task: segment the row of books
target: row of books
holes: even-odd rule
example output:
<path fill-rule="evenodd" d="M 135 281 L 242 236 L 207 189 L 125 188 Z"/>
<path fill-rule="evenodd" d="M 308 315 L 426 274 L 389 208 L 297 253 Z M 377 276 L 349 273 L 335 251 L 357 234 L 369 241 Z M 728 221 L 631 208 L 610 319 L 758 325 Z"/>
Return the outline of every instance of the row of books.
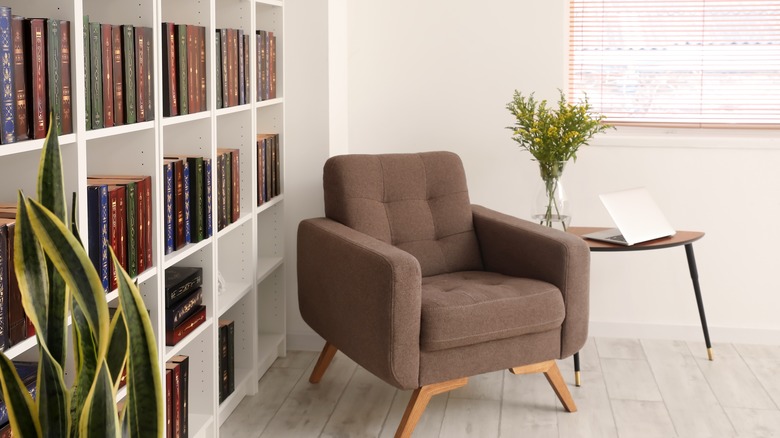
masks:
<path fill-rule="evenodd" d="M 85 16 L 83 21 L 84 61 L 86 99 L 85 104 L 86 129 L 96 129 L 152 120 L 154 119 L 153 78 L 153 33 L 150 27 L 135 27 L 131 25 L 115 25 L 88 21 L 89 17 Z"/>
<path fill-rule="evenodd" d="M 179 24 L 164 21 L 162 28 L 163 43 L 162 47 L 163 97 L 163 115 L 167 117 L 196 113 L 207 109 L 206 89 L 207 79 L 206 56 L 206 28 L 202 26 Z"/>
<path fill-rule="evenodd" d="M 202 268 L 173 266 L 165 270 L 165 305 L 166 327 L 166 345 L 171 346 L 175 345 L 206 320 L 206 307 L 203 303 L 203 296 L 202 287 L 203 275 Z"/>
<path fill-rule="evenodd" d="M 37 391 L 36 387 L 37 383 L 38 362 L 17 361 L 13 361 L 13 364 L 22 382 L 34 400 L 35 400 Z M 0 397 L 0 438 L 9 437 L 13 436 L 10 425 L 7 406 L 4 400 Z"/>
<path fill-rule="evenodd" d="M 234 353 L 235 344 L 234 340 L 235 336 L 235 325 L 233 320 L 219 320 L 219 337 L 218 341 L 219 353 L 219 402 L 221 403 L 234 392 L 235 386 L 235 351 Z"/>
<path fill-rule="evenodd" d="M 16 214 L 16 206 L 3 204 L 0 208 L 0 352 L 36 334 L 34 328 L 26 316 L 22 303 L 21 293 L 15 271 L 14 260 L 14 249 Z"/>
<path fill-rule="evenodd" d="M 250 99 L 250 87 L 249 76 L 250 56 L 249 35 L 240 29 L 217 29 L 216 34 L 216 59 L 216 108 L 225 108 L 248 103 Z"/>
<path fill-rule="evenodd" d="M 173 357 L 170 361 L 166 362 L 166 372 L 165 376 L 166 392 L 166 438 L 186 438 L 189 432 L 188 427 L 189 417 L 188 413 L 189 357 L 184 355 L 178 355 Z"/>
<path fill-rule="evenodd" d="M 163 171 L 163 176 L 165 195 L 165 253 L 168 254 L 183 247 L 189 243 L 196 243 L 212 235 L 212 210 L 211 203 L 212 195 L 211 191 L 212 163 L 210 158 L 190 156 L 168 156 L 164 158 Z"/>
<path fill-rule="evenodd" d="M 98 175 L 88 177 L 87 184 L 88 232 L 88 253 L 93 264 L 97 270 L 106 291 L 114 290 L 116 286 L 116 275 L 108 250 L 110 244 L 121 266 L 133 277 L 153 266 L 152 249 L 152 197 L 151 176 Z"/>
<path fill-rule="evenodd" d="M 277 65 L 276 42 L 276 37 L 273 32 L 269 31 L 260 30 L 256 32 L 257 58 L 256 78 L 257 82 L 257 101 L 272 99 L 277 98 L 277 79 L 276 75 Z"/>
<path fill-rule="evenodd" d="M 70 47 L 70 22 L 66 20 L 35 18 L 29 19 L 14 15 L 10 7 L 0 6 L 0 93 L 0 143 L 7 144 L 23 140 L 45 138 L 49 124 L 49 114 L 51 110 L 57 134 L 73 133 L 72 125 Z"/>
<path fill-rule="evenodd" d="M 280 147 L 279 134 L 257 134 L 257 204 L 260 205 L 281 193 L 281 182 Z"/>

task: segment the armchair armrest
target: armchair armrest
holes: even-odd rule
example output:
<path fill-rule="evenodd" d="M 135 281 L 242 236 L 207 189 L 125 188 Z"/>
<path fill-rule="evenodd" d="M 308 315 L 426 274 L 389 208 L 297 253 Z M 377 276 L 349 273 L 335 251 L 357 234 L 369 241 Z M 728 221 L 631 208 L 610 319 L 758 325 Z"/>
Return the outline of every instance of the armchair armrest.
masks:
<path fill-rule="evenodd" d="M 421 272 L 419 263 L 412 255 L 381 241 L 326 218 L 303 220 L 298 227 L 297 252 L 297 267 L 299 308 L 304 321 L 328 341 L 362 366 L 389 383 L 403 389 L 417 388 L 419 384 L 419 350 L 421 303 Z"/>
<path fill-rule="evenodd" d="M 532 278 L 548 282 L 558 287 L 563 296 L 566 314 L 562 327 L 561 342 L 561 358 L 566 357 L 578 351 L 585 343 L 588 331 L 589 297 L 590 253 L 588 246 L 580 237 L 494 211 L 474 204 L 472 210 L 475 230 L 479 243 L 485 269 L 511 276 Z"/>

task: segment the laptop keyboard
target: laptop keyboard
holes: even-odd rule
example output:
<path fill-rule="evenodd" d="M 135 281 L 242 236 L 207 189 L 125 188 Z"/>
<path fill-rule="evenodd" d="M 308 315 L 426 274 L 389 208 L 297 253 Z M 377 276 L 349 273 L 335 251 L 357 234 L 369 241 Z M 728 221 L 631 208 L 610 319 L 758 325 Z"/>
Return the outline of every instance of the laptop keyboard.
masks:
<path fill-rule="evenodd" d="M 614 235 L 616 236 L 611 236 L 605 238 L 608 240 L 625 243 L 627 243 L 623 235 Z"/>

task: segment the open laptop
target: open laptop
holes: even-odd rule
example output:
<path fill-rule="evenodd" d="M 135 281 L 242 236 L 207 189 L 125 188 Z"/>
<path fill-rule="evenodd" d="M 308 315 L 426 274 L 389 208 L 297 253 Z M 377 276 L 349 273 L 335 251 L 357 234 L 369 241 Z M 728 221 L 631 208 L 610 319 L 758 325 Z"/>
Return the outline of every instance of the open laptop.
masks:
<path fill-rule="evenodd" d="M 651 196 L 646 188 L 636 188 L 605 194 L 600 194 L 600 198 L 617 227 L 583 235 L 586 238 L 628 246 L 647 241 L 674 235 L 675 231 L 671 226 Z"/>

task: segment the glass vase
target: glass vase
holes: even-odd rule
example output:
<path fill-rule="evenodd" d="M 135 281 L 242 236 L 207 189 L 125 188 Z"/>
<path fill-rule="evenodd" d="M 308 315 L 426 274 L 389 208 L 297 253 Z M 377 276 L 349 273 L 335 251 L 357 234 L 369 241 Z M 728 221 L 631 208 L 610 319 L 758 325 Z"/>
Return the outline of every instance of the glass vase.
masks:
<path fill-rule="evenodd" d="M 539 163 L 541 183 L 532 215 L 533 220 L 542 225 L 563 230 L 567 229 L 571 221 L 570 203 L 566 195 L 562 181 L 562 177 L 566 162 L 540 163 Z"/>

